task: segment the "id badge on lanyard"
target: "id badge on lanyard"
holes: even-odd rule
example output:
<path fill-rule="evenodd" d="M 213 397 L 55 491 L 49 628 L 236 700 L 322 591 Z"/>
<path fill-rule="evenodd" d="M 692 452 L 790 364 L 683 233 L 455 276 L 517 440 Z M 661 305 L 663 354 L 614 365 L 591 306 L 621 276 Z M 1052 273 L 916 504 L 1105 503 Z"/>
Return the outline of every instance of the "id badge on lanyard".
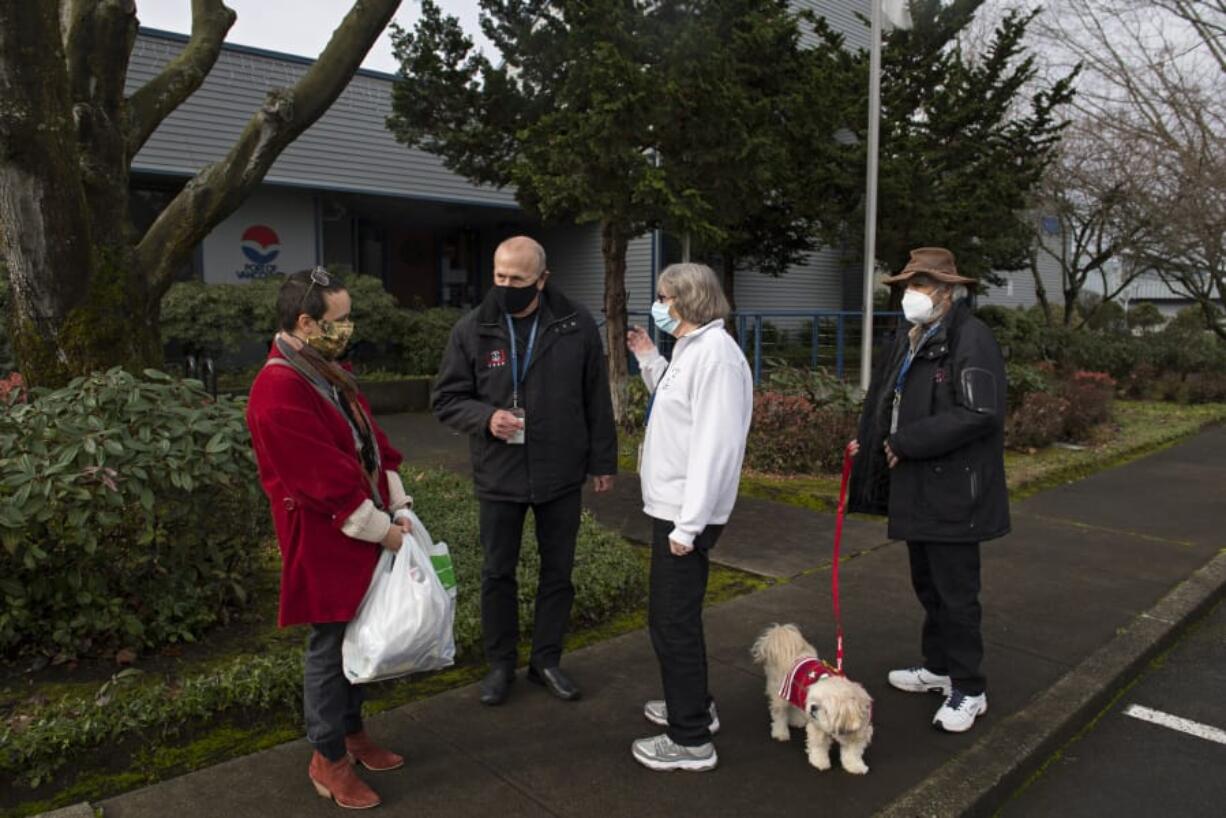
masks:
<path fill-rule="evenodd" d="M 507 315 L 507 324 L 510 337 L 511 365 L 513 386 L 512 405 L 508 411 L 521 422 L 521 426 L 506 442 L 511 445 L 523 445 L 526 441 L 526 412 L 520 404 L 520 389 L 531 361 L 538 329 L 540 313 L 538 309 L 531 328 L 522 369 L 519 364 L 516 333 L 511 317 Z"/>

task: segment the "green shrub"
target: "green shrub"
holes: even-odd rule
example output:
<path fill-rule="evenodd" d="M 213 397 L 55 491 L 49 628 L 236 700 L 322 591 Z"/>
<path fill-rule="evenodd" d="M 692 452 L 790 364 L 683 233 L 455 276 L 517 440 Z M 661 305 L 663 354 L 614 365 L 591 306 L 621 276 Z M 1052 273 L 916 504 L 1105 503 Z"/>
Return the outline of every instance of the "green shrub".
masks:
<path fill-rule="evenodd" d="M 28 725 L 22 728 L 0 721 L 0 774 L 33 787 L 46 781 L 71 758 L 90 748 L 140 735 L 142 745 L 174 736 L 189 725 L 237 711 L 295 711 L 301 703 L 302 651 L 298 648 L 233 658 L 213 670 L 167 681 L 150 679 L 136 669 L 121 671 L 93 697 L 74 696 L 48 702 L 27 713 Z M 405 467 L 402 472 L 418 511 L 433 537 L 449 542 L 460 584 L 455 631 L 459 653 L 469 656 L 480 654 L 479 608 L 481 549 L 477 541 L 477 508 L 469 480 L 439 469 L 417 471 Z M 647 582 L 641 556 L 614 533 L 597 525 L 585 512 L 581 523 L 574 572 L 576 595 L 572 623 L 581 626 L 604 623 L 617 614 L 643 606 Z M 539 567 L 529 515 L 520 567 L 521 626 L 525 634 L 530 632 L 532 603 Z"/>
<path fill-rule="evenodd" d="M 641 431 L 645 427 L 647 407 L 651 396 L 641 377 L 636 375 L 629 378 L 627 385 L 627 400 L 626 409 L 623 419 L 623 426 L 627 432 Z"/>
<path fill-rule="evenodd" d="M 1087 440 L 1095 427 L 1112 419 L 1112 406 L 1117 383 L 1105 372 L 1078 371 L 1074 373 L 1061 384 L 1061 395 L 1068 403 L 1068 409 L 1065 415 L 1064 435 L 1070 440 L 1078 442 Z"/>
<path fill-rule="evenodd" d="M 1205 372 L 1189 376 L 1186 383 L 1186 394 L 1187 402 L 1198 403 L 1226 402 L 1226 373 L 1218 372 Z"/>
<path fill-rule="evenodd" d="M 172 285 L 163 298 L 161 308 L 161 330 L 163 342 L 185 350 L 198 350 L 216 357 L 237 352 L 246 344 L 255 341 L 270 341 L 276 330 L 275 300 L 282 279 L 278 277 L 239 284 L 206 284 L 202 282 L 183 282 Z"/>
<path fill-rule="evenodd" d="M 1067 400 L 1044 391 L 1035 391 L 1026 395 L 1021 405 L 1009 415 L 1006 424 L 1006 440 L 1009 447 L 1020 449 L 1040 449 L 1046 447 L 1059 440 L 1064 431 L 1069 404 Z"/>
<path fill-rule="evenodd" d="M 773 392 L 783 395 L 804 398 L 815 407 L 829 406 L 847 411 L 857 411 L 861 400 L 852 384 L 839 378 L 824 368 L 793 367 L 785 366 L 780 361 L 780 365 L 772 366 L 763 386 L 764 391 Z"/>
<path fill-rule="evenodd" d="M 818 407 L 804 397 L 771 391 L 755 394 L 753 419 L 746 448 L 746 465 L 753 470 L 771 473 L 800 474 L 818 474 L 834 472 L 841 468 L 845 446 L 857 433 L 858 413 L 853 409 L 832 404 Z"/>
<path fill-rule="evenodd" d="M 1165 317 L 1154 303 L 1142 302 L 1129 310 L 1127 314 L 1127 325 L 1130 330 L 1139 330 L 1143 333 L 1149 333 L 1164 326 L 1167 322 Z"/>
<path fill-rule="evenodd" d="M 258 484 L 240 400 L 211 401 L 196 382 L 179 382 L 151 370 L 142 379 L 115 369 L 80 379 L 57 391 L 34 390 L 27 401 L 0 413 L 0 654 L 31 652 L 72 654 L 124 645 L 147 646 L 195 638 L 211 625 L 225 621 L 246 602 L 249 579 L 258 567 L 260 546 L 268 533 L 267 505 Z"/>
<path fill-rule="evenodd" d="M 251 343 L 268 343 L 277 330 L 275 309 L 276 295 L 283 280 L 282 276 L 239 284 L 208 284 L 193 282 L 174 284 L 163 300 L 161 329 L 164 341 L 185 350 L 199 349 L 216 357 L 235 354 Z M 338 268 L 331 273 L 344 280 L 353 302 L 352 318 L 356 327 L 351 343 L 351 357 L 357 370 L 390 370 L 407 374 L 433 375 L 437 372 L 452 327 L 461 315 L 458 310 L 444 308 L 416 311 L 401 308 L 377 277 L 348 274 Z"/>
<path fill-rule="evenodd" d="M 424 310 L 406 311 L 403 329 L 399 339 L 401 357 L 394 369 L 408 374 L 421 375 L 435 375 L 438 371 L 453 327 L 463 314 L 460 310 L 451 308 L 434 308 Z"/>
<path fill-rule="evenodd" d="M 452 553 L 459 589 L 455 631 L 458 647 L 463 651 L 480 649 L 480 585 L 482 550 L 478 536 L 478 511 L 470 480 L 442 469 L 416 470 L 405 468 L 402 472 L 406 489 L 414 499 L 414 508 L 434 539 L 448 542 Z M 573 577 L 576 593 L 572 614 L 572 625 L 581 626 L 604 622 L 613 615 L 643 605 L 646 595 L 646 578 L 641 559 L 614 531 L 600 527 L 586 510 L 582 518 L 578 537 Z M 531 632 L 532 614 L 539 570 L 534 523 L 530 514 L 525 526 L 519 573 L 520 629 L 526 634 Z"/>
<path fill-rule="evenodd" d="M 1084 371 L 1105 372 L 1116 378 L 1125 378 L 1142 359 L 1145 354 L 1144 346 L 1148 339 L 1140 339 L 1127 335 L 1122 336 L 1081 329 L 1063 331 L 1060 335 L 1059 346 L 1052 358 L 1066 371 Z"/>
<path fill-rule="evenodd" d="M 1008 404 L 1011 409 L 1016 409 L 1022 406 L 1027 396 L 1036 392 L 1044 392 L 1050 390 L 1054 372 L 1050 365 L 1038 364 L 1024 364 L 1011 361 L 1006 365 L 1006 373 Z"/>

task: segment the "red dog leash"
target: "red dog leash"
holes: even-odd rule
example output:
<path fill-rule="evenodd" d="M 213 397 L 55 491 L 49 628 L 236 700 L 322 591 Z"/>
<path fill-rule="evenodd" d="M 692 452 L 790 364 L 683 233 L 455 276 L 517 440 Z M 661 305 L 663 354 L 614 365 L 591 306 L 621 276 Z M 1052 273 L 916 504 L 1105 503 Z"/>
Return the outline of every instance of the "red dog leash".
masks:
<path fill-rule="evenodd" d="M 845 449 L 840 491 L 836 520 L 833 549 L 832 582 L 832 594 L 836 631 L 836 671 L 842 672 L 844 655 L 843 632 L 841 617 L 839 585 L 839 568 L 842 533 L 846 510 L 848 489 L 853 459 L 851 443 Z"/>

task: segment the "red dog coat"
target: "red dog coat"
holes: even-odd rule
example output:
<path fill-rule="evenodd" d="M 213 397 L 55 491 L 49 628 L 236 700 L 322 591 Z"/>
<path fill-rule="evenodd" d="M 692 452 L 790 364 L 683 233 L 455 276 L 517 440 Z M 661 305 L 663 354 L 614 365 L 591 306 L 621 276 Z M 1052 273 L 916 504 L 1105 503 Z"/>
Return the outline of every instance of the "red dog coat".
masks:
<path fill-rule="evenodd" d="M 806 709 L 806 699 L 809 688 L 819 680 L 828 676 L 843 676 L 842 672 L 815 657 L 800 657 L 785 677 L 778 693 L 779 697 L 785 699 L 801 710 Z"/>

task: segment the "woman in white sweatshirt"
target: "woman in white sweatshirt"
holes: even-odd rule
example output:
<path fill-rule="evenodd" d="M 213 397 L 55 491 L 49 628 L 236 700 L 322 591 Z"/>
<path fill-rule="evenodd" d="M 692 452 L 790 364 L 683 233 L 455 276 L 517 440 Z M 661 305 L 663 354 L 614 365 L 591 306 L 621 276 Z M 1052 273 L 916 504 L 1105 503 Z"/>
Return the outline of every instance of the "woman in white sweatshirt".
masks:
<path fill-rule="evenodd" d="M 652 315 L 657 328 L 678 338 L 670 361 L 662 357 L 641 326 L 628 333 L 628 346 L 637 359 L 651 396 L 640 470 L 644 510 L 653 523 L 649 613 L 649 630 L 660 665 L 665 699 L 646 703 L 643 713 L 649 721 L 667 727 L 667 733 L 633 742 L 634 759 L 654 770 L 712 770 L 718 758 L 711 737 L 719 725 L 714 703 L 707 687 L 707 663 L 701 608 L 708 580 L 709 552 L 718 539 L 735 503 L 753 404 L 752 376 L 744 355 L 723 326 L 729 307 L 715 273 L 704 265 L 685 263 L 668 266 L 660 275 Z"/>

